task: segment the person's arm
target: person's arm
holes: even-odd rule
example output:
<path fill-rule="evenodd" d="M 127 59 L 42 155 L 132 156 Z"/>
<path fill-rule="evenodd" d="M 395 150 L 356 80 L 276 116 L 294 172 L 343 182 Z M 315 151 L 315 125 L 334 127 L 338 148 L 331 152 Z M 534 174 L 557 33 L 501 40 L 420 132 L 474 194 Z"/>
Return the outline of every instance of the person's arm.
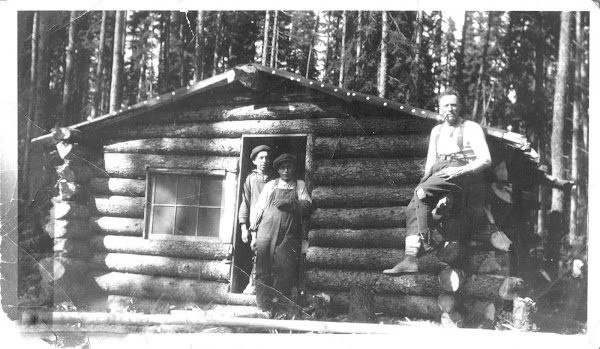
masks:
<path fill-rule="evenodd" d="M 244 182 L 242 194 L 242 198 L 239 210 L 238 217 L 239 222 L 242 230 L 242 235 L 241 237 L 243 242 L 246 243 L 248 239 L 249 232 L 248 230 L 250 210 L 250 200 L 251 194 L 250 181 L 251 177 L 249 175 Z"/>
<path fill-rule="evenodd" d="M 251 213 L 250 218 L 250 230 L 254 239 L 256 236 L 256 232 L 264 211 L 267 207 L 270 195 L 273 191 L 273 187 L 274 181 L 266 183 L 265 185 Z"/>
<path fill-rule="evenodd" d="M 301 180 L 298 180 L 297 185 L 297 189 L 298 201 L 302 216 L 303 215 L 307 215 L 312 209 L 312 200 L 309 194 L 308 193 L 305 182 Z"/>
<path fill-rule="evenodd" d="M 436 161 L 437 153 L 435 141 L 436 135 L 439 131 L 441 125 L 436 125 L 432 130 L 430 136 L 429 144 L 426 163 L 425 166 L 425 174 L 429 173 L 429 172 L 435 163 Z"/>

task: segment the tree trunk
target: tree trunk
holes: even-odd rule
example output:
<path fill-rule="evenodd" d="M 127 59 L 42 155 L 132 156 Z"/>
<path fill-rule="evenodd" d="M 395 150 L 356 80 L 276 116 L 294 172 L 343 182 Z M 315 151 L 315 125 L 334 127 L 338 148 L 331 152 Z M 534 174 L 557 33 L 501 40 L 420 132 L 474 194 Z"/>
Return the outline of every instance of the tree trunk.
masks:
<path fill-rule="evenodd" d="M 380 47 L 381 51 L 380 62 L 378 74 L 378 96 L 382 98 L 386 98 L 387 67 L 387 41 L 389 28 L 388 21 L 388 17 L 387 11 L 382 11 L 382 34 Z"/>
<path fill-rule="evenodd" d="M 106 235 L 104 236 L 95 236 L 90 239 L 90 244 L 95 251 L 99 252 L 122 253 L 183 258 L 188 258 L 216 260 L 227 259 L 231 257 L 231 244 L 216 242 L 186 241 L 164 240 L 151 240 L 140 237 L 120 236 Z"/>
<path fill-rule="evenodd" d="M 566 117 L 567 107 L 567 94 L 569 70 L 570 48 L 570 28 L 571 16 L 570 12 L 561 12 L 561 23 L 558 62 L 558 68 L 556 77 L 553 108 L 553 116 L 551 140 L 552 166 L 552 175 L 561 180 L 565 177 L 564 173 L 563 152 L 564 125 Z M 559 246 L 565 227 L 564 222 L 565 218 L 564 206 L 565 194 L 563 190 L 553 189 L 552 194 L 551 216 L 551 222 L 547 260 L 552 261 L 549 267 L 551 275 L 555 276 L 557 266 L 559 258 Z"/>
<path fill-rule="evenodd" d="M 314 29 L 313 30 L 313 34 L 311 40 L 310 46 L 309 47 L 309 51 L 307 55 L 307 61 L 305 78 L 308 79 L 310 75 L 311 59 L 314 47 L 315 36 L 316 37 L 317 36 L 319 27 L 319 16 L 320 12 L 318 11 L 317 11 Z"/>
<path fill-rule="evenodd" d="M 42 11 L 37 13 L 39 14 L 39 21 L 37 53 L 37 70 L 35 106 L 35 110 L 33 116 L 33 122 L 35 126 L 32 129 L 32 139 L 42 134 L 41 130 L 50 128 L 55 123 L 48 114 L 48 103 L 50 78 L 49 63 L 49 38 L 50 26 L 53 14 L 46 11 Z"/>
<path fill-rule="evenodd" d="M 342 37 L 341 41 L 340 62 L 340 66 L 339 79 L 338 86 L 343 89 L 345 86 L 344 82 L 346 66 L 346 43 L 347 21 L 347 11 L 344 10 L 342 14 Z"/>
<path fill-rule="evenodd" d="M 203 75 L 204 63 L 203 65 L 204 51 L 204 11 L 198 11 L 196 29 L 196 39 L 195 62 L 194 79 L 194 83 L 203 80 L 204 76 Z"/>
<path fill-rule="evenodd" d="M 482 120 L 486 117 L 483 114 L 481 119 L 476 117 L 478 111 L 479 99 L 479 94 L 483 84 L 483 76 L 487 69 L 486 67 L 488 50 L 492 27 L 493 12 L 488 12 L 486 37 L 484 42 L 482 55 L 481 59 L 482 61 L 479 68 L 478 78 L 475 91 L 474 103 L 472 115 L 472 120 Z"/>
<path fill-rule="evenodd" d="M 411 185 L 404 185 L 402 186 L 322 186 L 314 188 L 312 195 L 313 204 L 317 207 L 321 208 L 334 207 L 332 208 L 351 207 L 378 207 L 401 206 L 406 206 L 412 198 L 415 188 Z"/>
<path fill-rule="evenodd" d="M 147 41 L 146 37 L 142 35 L 139 40 L 138 47 L 141 53 L 139 60 L 139 67 L 140 67 L 138 83 L 137 96 L 136 100 L 138 103 L 143 101 L 148 98 L 146 85 L 147 61 Z M 144 22 L 143 32 L 148 32 L 148 22 Z"/>
<path fill-rule="evenodd" d="M 76 61 L 75 52 L 77 26 L 76 22 L 78 15 L 77 11 L 71 11 L 70 13 L 68 35 L 68 45 L 65 52 L 65 66 L 64 81 L 62 99 L 62 113 L 61 124 L 65 126 L 72 124 L 73 116 L 73 92 L 75 61 Z"/>
<path fill-rule="evenodd" d="M 404 247 L 406 232 L 406 228 L 372 228 L 368 229 L 361 229 L 357 230 L 349 229 L 313 229 L 309 231 L 309 241 L 311 248 L 319 246 L 322 247 L 345 248 L 395 248 L 399 249 Z"/>
<path fill-rule="evenodd" d="M 220 68 L 218 67 L 219 63 L 219 52 L 221 44 L 222 19 L 222 11 L 217 11 L 216 24 L 217 30 L 215 38 L 214 50 L 213 55 L 213 76 L 217 75 L 220 71 Z"/>
<path fill-rule="evenodd" d="M 125 19 L 126 11 L 117 11 L 115 22 L 114 44 L 113 51 L 112 77 L 111 84 L 110 113 L 114 113 L 120 110 L 121 108 L 123 88 L 122 83 L 123 57 L 123 40 L 125 29 Z"/>
<path fill-rule="evenodd" d="M 96 234 L 109 235 L 132 236 L 142 237 L 143 234 L 144 220 L 140 218 L 107 217 L 90 217 L 90 227 Z"/>
<path fill-rule="evenodd" d="M 460 52 L 456 59 L 457 61 L 457 70 L 456 85 L 459 90 L 462 96 L 465 96 L 467 87 L 463 80 L 463 76 L 465 72 L 465 53 L 467 42 L 467 31 L 469 26 L 470 16 L 469 12 L 465 11 L 464 16 L 461 39 Z"/>
<path fill-rule="evenodd" d="M 268 47 L 268 37 L 270 22 L 269 11 L 265 11 L 265 16 L 263 42 L 262 52 L 261 63 L 265 67 L 267 63 Z"/>
<path fill-rule="evenodd" d="M 270 67 L 275 68 L 276 68 L 277 60 L 277 52 L 278 30 L 278 11 L 276 10 L 274 14 L 273 25 L 272 33 L 273 33 L 271 49 L 270 66 Z"/>
<path fill-rule="evenodd" d="M 223 261 L 209 261 L 190 259 L 168 257 L 115 253 L 95 253 L 90 262 L 90 267 L 97 269 L 112 271 L 155 276 L 164 276 L 217 281 L 228 281 L 230 272 L 231 265 Z"/>
<path fill-rule="evenodd" d="M 101 27 L 99 40 L 97 62 L 96 70 L 94 87 L 94 91 L 92 99 L 92 106 L 91 110 L 90 119 L 93 119 L 102 114 L 100 102 L 101 98 L 103 82 L 103 76 L 105 56 L 105 52 L 106 30 L 107 23 L 108 11 L 102 11 Z"/>
<path fill-rule="evenodd" d="M 356 65 L 355 72 L 355 77 L 361 76 L 362 74 L 362 70 L 360 69 L 361 63 L 360 65 L 362 46 L 363 44 L 362 39 L 362 21 L 361 23 L 362 17 L 362 11 L 358 11 L 357 19 L 356 42 L 356 50 L 355 67 Z"/>
<path fill-rule="evenodd" d="M 569 237 L 570 255 L 573 256 L 573 253 L 580 247 L 577 241 L 578 234 L 577 207 L 579 192 L 579 185 L 580 181 L 579 174 L 579 141 L 580 121 L 581 99 L 580 87 L 582 83 L 581 78 L 581 72 L 580 67 L 582 58 L 581 47 L 583 45 L 582 36 L 581 11 L 576 12 L 575 37 L 575 49 L 573 94 L 574 98 L 573 105 L 571 153 L 571 179 L 577 186 L 571 190 L 570 201 Z"/>
<path fill-rule="evenodd" d="M 187 18 L 187 12 L 180 12 L 179 17 L 179 31 L 180 47 L 179 51 L 180 69 L 180 87 L 184 87 L 188 85 L 187 74 L 187 66 L 185 58 L 185 49 L 186 45 L 185 40 L 185 25 Z"/>

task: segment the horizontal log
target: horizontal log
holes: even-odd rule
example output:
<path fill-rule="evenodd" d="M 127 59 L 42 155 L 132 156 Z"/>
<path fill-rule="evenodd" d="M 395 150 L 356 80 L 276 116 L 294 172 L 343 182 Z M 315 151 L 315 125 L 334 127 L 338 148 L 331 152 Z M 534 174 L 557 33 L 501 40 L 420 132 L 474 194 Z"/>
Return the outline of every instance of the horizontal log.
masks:
<path fill-rule="evenodd" d="M 214 138 L 210 139 L 184 138 L 153 138 L 149 139 L 142 139 L 117 142 L 103 146 L 106 153 L 132 153 L 165 154 L 196 155 L 200 154 L 207 155 L 232 156 L 239 156 L 241 144 L 241 138 Z"/>
<path fill-rule="evenodd" d="M 227 259 L 231 257 L 231 244 L 216 242 L 194 241 L 149 240 L 141 237 L 117 236 L 108 235 L 104 236 L 96 236 L 90 239 L 90 244 L 95 251 L 101 252 L 124 253 L 185 258 L 208 259 L 212 260 Z"/>
<path fill-rule="evenodd" d="M 315 168 L 313 178 L 314 186 L 341 185 L 385 185 L 396 186 L 412 184 L 416 185 L 423 175 L 425 162 L 423 158 L 388 159 L 359 158 L 361 159 L 319 159 L 315 160 Z"/>
<path fill-rule="evenodd" d="M 372 117 L 366 118 L 357 117 L 353 118 L 326 118 L 286 120 L 253 120 L 227 121 L 204 123 L 189 123 L 158 125 L 136 123 L 116 130 L 112 129 L 105 137 L 114 139 L 135 138 L 200 138 L 215 137 L 238 138 L 245 134 L 281 134 L 314 133 L 318 135 L 336 135 L 361 136 L 366 134 L 371 135 L 394 135 L 406 133 L 422 133 L 431 131 L 431 125 L 417 118 L 381 117 Z"/>
<path fill-rule="evenodd" d="M 69 220 L 73 219 L 78 220 L 85 220 L 89 219 L 90 215 L 89 208 L 85 206 L 75 203 L 67 201 L 61 201 L 54 197 L 53 202 L 54 206 L 50 209 L 50 215 L 51 219 L 58 220 L 62 219 L 65 220 Z"/>
<path fill-rule="evenodd" d="M 382 271 L 385 269 L 391 268 L 404 258 L 404 250 L 400 249 L 382 248 L 339 248 L 317 247 L 309 247 L 306 256 L 306 263 L 308 267 L 338 269 L 365 270 Z M 424 273 L 437 274 L 449 265 L 439 260 L 434 253 L 429 253 L 418 258 L 417 263 L 419 268 L 419 272 Z"/>
<path fill-rule="evenodd" d="M 185 278 L 198 278 L 204 280 L 225 281 L 229 280 L 230 274 L 231 264 L 223 261 L 210 261 L 169 257 L 114 253 L 95 253 L 90 261 L 90 266 L 98 269 L 122 272 L 160 276 L 167 276 Z"/>
<path fill-rule="evenodd" d="M 375 207 L 398 206 L 406 206 L 410 201 L 414 192 L 414 185 L 401 185 L 399 186 L 321 186 L 314 188 L 311 194 L 314 206 L 322 208 L 337 207 Z"/>
<path fill-rule="evenodd" d="M 392 294 L 407 294 L 425 296 L 438 296 L 442 291 L 438 283 L 437 276 L 425 274 L 412 274 L 393 277 L 385 275 L 380 272 L 362 271 L 354 271 L 334 269 L 324 269 L 308 268 L 305 275 L 306 284 L 309 289 L 326 290 L 349 291 L 352 285 L 358 285 L 372 289 L 375 293 Z"/>
<path fill-rule="evenodd" d="M 390 316 L 394 316 L 424 319 L 438 319 L 441 313 L 437 305 L 435 297 L 408 295 L 392 295 L 374 294 L 374 303 L 375 311 Z M 339 292 L 323 291 L 330 296 L 332 304 L 336 312 L 347 312 L 350 304 L 350 292 Z"/>
<path fill-rule="evenodd" d="M 384 294 L 404 294 L 436 297 L 445 292 L 439 284 L 437 275 L 433 275 L 417 273 L 398 276 L 387 276 L 380 272 L 364 271 L 355 271 L 336 269 L 328 269 L 308 268 L 305 275 L 307 288 L 319 290 L 349 291 L 352 285 L 360 285 L 371 289 L 377 293 Z M 506 278 L 502 276 L 490 275 L 472 275 L 465 280 L 461 293 L 464 297 L 469 298 L 492 299 L 490 300 L 502 299 L 499 294 L 500 286 L 507 280 L 516 278 Z"/>
<path fill-rule="evenodd" d="M 75 258 L 83 260 L 87 260 L 92 256 L 92 251 L 87 240 L 67 239 L 63 239 L 55 238 L 53 248 L 55 257 L 56 256 Z"/>
<path fill-rule="evenodd" d="M 60 157 L 65 160 L 85 160 L 93 162 L 99 159 L 102 153 L 101 148 L 96 146 L 97 144 L 93 147 L 88 147 L 81 144 L 76 144 L 64 142 L 60 142 L 56 144 L 57 151 Z M 82 137 L 81 141 L 83 140 L 88 137 Z M 72 128 L 71 131 L 75 131 Z M 71 140 L 65 140 L 68 141 L 73 141 Z"/>
<path fill-rule="evenodd" d="M 318 104 L 307 102 L 293 102 L 284 104 L 279 103 L 267 104 L 257 104 L 240 106 L 234 105 L 209 106 L 192 109 L 194 110 L 183 110 L 178 113 L 176 117 L 178 121 L 183 122 L 212 121 L 228 121 L 251 120 L 280 120 L 293 119 L 337 117 L 345 117 L 346 113 L 339 107 L 333 104 L 322 103 Z"/>
<path fill-rule="evenodd" d="M 88 220 L 66 220 L 61 219 L 57 220 L 50 220 L 44 227 L 45 232 L 48 233 L 51 238 L 65 238 L 63 239 L 89 237 L 93 233 L 91 229 L 90 224 Z"/>
<path fill-rule="evenodd" d="M 311 228 L 347 228 L 351 229 L 374 228 L 383 228 L 404 227 L 406 223 L 405 210 L 406 207 L 384 207 L 380 208 L 335 208 L 323 209 L 321 208 L 314 210 L 310 218 L 310 224 Z"/>
<path fill-rule="evenodd" d="M 452 268 L 448 267 L 440 272 L 438 276 L 438 280 L 441 287 L 447 292 L 454 293 L 458 291 L 464 284 L 466 277 L 466 273 L 462 270 L 456 268 Z"/>
<path fill-rule="evenodd" d="M 146 197 L 138 197 L 118 196 L 96 196 L 91 199 L 90 204 L 90 209 L 93 216 L 112 216 L 119 217 L 140 218 L 144 218 L 144 210 L 146 202 Z"/>
<path fill-rule="evenodd" d="M 365 248 L 404 248 L 406 232 L 406 228 L 373 228 L 369 229 L 314 229 L 309 231 L 308 238 L 311 246 L 349 248 L 356 248 L 360 247 Z"/>
<path fill-rule="evenodd" d="M 142 218 L 107 217 L 91 217 L 90 222 L 90 227 L 94 232 L 105 235 L 113 235 L 136 236 L 141 237 L 143 233 L 144 222 Z"/>
<path fill-rule="evenodd" d="M 112 195 L 135 196 L 145 196 L 146 184 L 145 180 L 118 178 L 92 178 L 89 185 L 93 193 L 97 194 Z"/>
<path fill-rule="evenodd" d="M 96 285 L 99 289 L 108 294 L 115 295 L 128 296 L 151 299 L 161 299 L 208 303 L 244 305 L 255 305 L 254 297 L 249 297 L 246 295 L 229 293 L 229 284 L 212 281 L 153 276 L 137 274 L 132 274 L 117 272 L 101 272 L 95 271 L 90 274 Z"/>
<path fill-rule="evenodd" d="M 150 166 L 160 168 L 192 168 L 206 170 L 225 170 L 231 172 L 238 172 L 238 157 L 204 156 L 168 155 L 142 154 L 110 153 L 104 153 L 105 176 L 124 178 L 146 178 L 146 166 Z"/>
<path fill-rule="evenodd" d="M 322 159 L 341 158 L 387 158 L 410 157 L 426 157 L 429 143 L 428 134 L 404 134 L 402 135 L 366 136 L 349 137 L 345 136 L 331 137 L 319 137 L 315 139 L 315 156 Z"/>
<path fill-rule="evenodd" d="M 154 314 L 174 314 L 176 313 L 183 314 L 187 311 L 182 309 L 192 309 L 193 314 L 209 317 L 264 317 L 268 315 L 254 306 L 242 305 L 223 305 L 211 303 L 198 303 L 187 301 L 179 301 L 159 299 L 151 299 L 114 295 L 107 296 L 107 306 L 111 313 L 125 313 L 133 311 L 137 313 Z M 254 296 L 248 296 L 249 299 Z"/>
<path fill-rule="evenodd" d="M 468 277 L 461 292 L 469 295 L 474 298 L 487 299 L 496 299 L 513 300 L 517 295 L 523 282 L 522 279 L 514 277 L 506 277 L 498 275 L 491 275 L 482 274 L 478 275 L 472 275 Z"/>

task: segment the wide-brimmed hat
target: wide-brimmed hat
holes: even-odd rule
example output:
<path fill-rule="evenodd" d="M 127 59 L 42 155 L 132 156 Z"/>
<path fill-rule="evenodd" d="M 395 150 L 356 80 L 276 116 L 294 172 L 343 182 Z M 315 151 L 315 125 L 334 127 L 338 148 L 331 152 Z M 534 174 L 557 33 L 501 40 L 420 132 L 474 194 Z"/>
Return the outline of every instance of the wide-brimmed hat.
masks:
<path fill-rule="evenodd" d="M 255 157 L 259 152 L 264 151 L 271 152 L 271 148 L 265 145 L 260 145 L 254 148 L 253 149 L 250 156 L 251 160 L 254 160 Z"/>
<path fill-rule="evenodd" d="M 295 164 L 297 160 L 295 156 L 287 153 L 284 153 L 277 157 L 273 162 L 273 167 L 276 171 L 282 163 L 289 162 Z"/>

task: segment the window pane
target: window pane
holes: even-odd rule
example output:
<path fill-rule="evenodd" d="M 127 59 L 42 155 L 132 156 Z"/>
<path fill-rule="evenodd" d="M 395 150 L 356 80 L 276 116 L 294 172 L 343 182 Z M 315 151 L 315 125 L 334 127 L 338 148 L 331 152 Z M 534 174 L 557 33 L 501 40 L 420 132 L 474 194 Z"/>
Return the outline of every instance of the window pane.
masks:
<path fill-rule="evenodd" d="M 155 175 L 155 181 L 154 204 L 175 204 L 176 200 L 177 181 L 177 177 L 166 175 Z"/>
<path fill-rule="evenodd" d="M 206 177 L 201 179 L 201 183 L 200 206 L 214 206 L 221 207 L 222 183 L 224 180 L 212 177 Z"/>
<path fill-rule="evenodd" d="M 173 207 L 167 207 L 155 206 L 153 209 L 154 214 L 153 215 L 152 234 L 165 234 L 172 235 L 172 231 L 174 218 L 175 208 Z"/>
<path fill-rule="evenodd" d="M 198 215 L 198 208 L 194 207 L 185 207 L 179 206 L 177 208 L 175 228 L 175 235 L 196 236 L 196 230 Z"/>
<path fill-rule="evenodd" d="M 193 205 L 197 206 L 199 202 L 198 194 L 199 192 L 199 178 L 192 176 L 179 176 L 178 196 L 177 205 Z"/>
<path fill-rule="evenodd" d="M 209 208 L 199 208 L 199 217 L 200 223 L 198 229 L 198 235 L 203 236 L 219 237 L 220 217 L 221 209 Z"/>

